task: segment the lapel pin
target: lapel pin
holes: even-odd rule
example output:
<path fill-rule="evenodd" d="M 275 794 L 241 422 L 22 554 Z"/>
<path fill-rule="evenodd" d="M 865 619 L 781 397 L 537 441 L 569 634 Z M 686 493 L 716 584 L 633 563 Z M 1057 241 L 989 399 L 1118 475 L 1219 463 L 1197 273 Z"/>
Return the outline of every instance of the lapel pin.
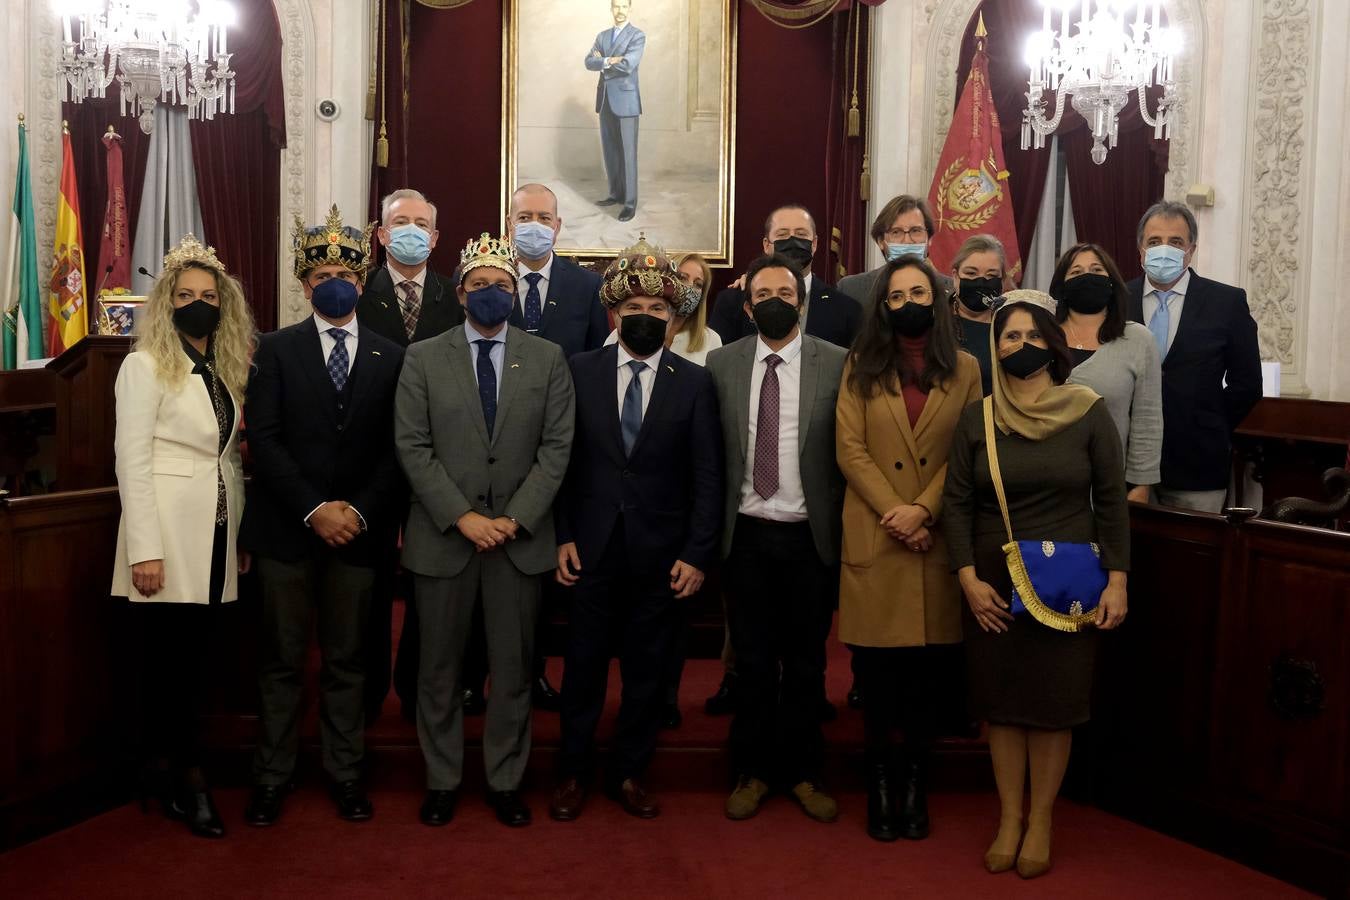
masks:
<path fill-rule="evenodd" d="M 388 308 L 388 304 L 387 302 L 382 300 L 381 302 L 381 306 L 386 309 Z"/>
<path fill-rule="evenodd" d="M 511 364 L 510 368 L 515 369 L 520 368 L 520 366 L 518 363 L 514 363 L 512 364 Z"/>
<path fill-rule="evenodd" d="M 667 364 L 666 367 L 669 372 L 674 373 L 675 369 L 671 366 Z"/>
<path fill-rule="evenodd" d="M 553 300 L 549 300 L 548 302 L 547 300 L 547 305 L 552 305 L 556 306 L 557 305 L 557 301 Z"/>
<path fill-rule="evenodd" d="M 376 350 L 371 351 L 374 356 L 381 356 L 380 352 Z"/>

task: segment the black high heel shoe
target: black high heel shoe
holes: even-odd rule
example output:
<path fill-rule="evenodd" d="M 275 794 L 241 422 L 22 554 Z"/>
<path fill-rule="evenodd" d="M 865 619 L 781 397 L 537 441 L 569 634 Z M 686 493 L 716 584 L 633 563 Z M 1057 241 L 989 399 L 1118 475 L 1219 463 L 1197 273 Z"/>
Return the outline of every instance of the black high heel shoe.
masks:
<path fill-rule="evenodd" d="M 215 806 L 210 791 L 206 788 L 196 792 L 190 788 L 184 788 L 171 804 L 178 818 L 184 822 L 193 835 L 208 838 L 223 838 L 225 834 L 224 824 Z"/>

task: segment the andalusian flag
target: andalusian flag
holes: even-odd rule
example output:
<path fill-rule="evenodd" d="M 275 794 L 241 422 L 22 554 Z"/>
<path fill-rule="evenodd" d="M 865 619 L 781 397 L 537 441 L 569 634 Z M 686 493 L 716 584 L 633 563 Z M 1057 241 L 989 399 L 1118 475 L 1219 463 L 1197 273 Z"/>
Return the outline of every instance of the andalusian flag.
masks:
<path fill-rule="evenodd" d="M 39 279 L 31 180 L 25 127 L 21 115 L 18 127 L 19 154 L 12 208 L 12 218 L 9 244 L 4 260 L 4 280 L 0 285 L 0 306 L 3 310 L 2 339 L 3 348 L 0 369 L 9 370 L 17 368 L 27 360 L 44 358 L 43 321 L 40 283 Z"/>
<path fill-rule="evenodd" d="M 49 284 L 49 309 L 51 316 L 51 355 L 55 356 L 72 346 L 88 333 L 88 289 L 85 278 L 78 196 L 71 141 L 68 129 L 63 122 L 63 159 L 53 256 L 53 263 Z"/>

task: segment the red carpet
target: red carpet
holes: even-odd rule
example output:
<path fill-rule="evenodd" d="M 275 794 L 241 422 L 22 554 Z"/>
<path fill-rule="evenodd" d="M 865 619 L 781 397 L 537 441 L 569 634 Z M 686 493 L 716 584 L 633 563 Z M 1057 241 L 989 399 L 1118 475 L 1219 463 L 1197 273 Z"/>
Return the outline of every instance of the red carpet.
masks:
<path fill-rule="evenodd" d="M 221 842 L 202 841 L 159 816 L 124 807 L 0 857 L 0 892 L 7 897 L 407 897 L 846 897 L 955 896 L 1237 898 L 1301 896 L 1296 890 L 1231 862 L 1089 808 L 1063 803 L 1057 818 L 1056 869 L 1041 879 L 1023 884 L 1013 872 L 990 877 L 979 862 L 997 815 L 993 796 L 948 794 L 933 798 L 934 833 L 925 842 L 881 845 L 863 832 L 864 797 L 843 795 L 841 821 L 829 826 L 810 821 L 788 800 L 774 797 L 756 819 L 734 824 L 721 815 L 722 794 L 664 792 L 665 815 L 649 823 L 630 819 L 604 798 L 594 798 L 580 821 L 563 825 L 546 819 L 543 794 L 531 795 L 537 822 L 524 830 L 510 830 L 498 824 L 478 795 L 465 795 L 456 821 L 443 829 L 424 828 L 416 819 L 420 795 L 414 792 L 375 793 L 376 820 L 358 826 L 337 820 L 323 792 L 311 787 L 291 797 L 281 823 L 265 831 L 240 825 L 244 791 L 220 791 L 219 800 L 231 834 Z"/>

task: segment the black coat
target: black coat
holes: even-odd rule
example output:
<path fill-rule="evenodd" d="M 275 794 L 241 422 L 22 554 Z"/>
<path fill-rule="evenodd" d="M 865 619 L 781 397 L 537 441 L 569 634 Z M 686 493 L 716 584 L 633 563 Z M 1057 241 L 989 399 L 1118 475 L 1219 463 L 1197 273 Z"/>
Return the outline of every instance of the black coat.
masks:
<path fill-rule="evenodd" d="M 611 331 L 607 315 L 599 300 L 601 276 L 555 254 L 541 311 L 542 315 L 538 336 L 558 344 L 568 358 L 584 351 L 600 348 Z M 518 300 L 508 321 L 512 327 L 524 328 L 522 307 Z"/>
<path fill-rule="evenodd" d="M 812 282 L 806 314 L 805 333 L 846 349 L 850 347 L 861 325 L 862 313 L 861 306 L 856 299 L 815 277 Z M 745 313 L 743 308 L 748 295 L 743 289 L 727 288 L 717 294 L 707 323 L 721 338 L 724 347 L 739 339 L 757 333 L 754 323 Z"/>
<path fill-rule="evenodd" d="M 631 456 L 624 454 L 619 420 L 617 346 L 574 356 L 571 365 L 576 393 L 576 425 L 569 469 L 555 508 L 558 544 L 575 541 L 583 570 L 601 558 L 617 521 L 622 514 L 628 555 L 636 567 L 667 571 L 679 560 L 706 571 L 718 557 L 722 514 L 724 469 L 717 395 L 711 375 L 702 367 L 662 350 L 647 411 Z"/>
<path fill-rule="evenodd" d="M 388 267 L 380 267 L 366 284 L 357 306 L 357 316 L 361 328 L 369 328 L 403 348 L 409 344 L 403 320 L 401 303 Z M 420 312 L 413 340 L 420 341 L 440 334 L 464 322 L 465 314 L 459 302 L 451 280 L 427 269 Z"/>
<path fill-rule="evenodd" d="M 1161 486 L 1182 490 L 1217 490 L 1227 488 L 1231 472 L 1231 435 L 1263 394 L 1256 321 L 1250 315 L 1245 290 L 1200 277 L 1192 271 L 1175 337 L 1162 365 L 1162 395 L 1164 430 L 1161 466 Z M 1142 300 L 1143 278 L 1128 283 L 1128 317 L 1145 325 Z"/>
<path fill-rule="evenodd" d="M 373 565 L 395 538 L 406 489 L 394 450 L 392 408 L 404 350 L 370 328 L 360 327 L 348 388 L 340 402 L 327 370 L 317 328 L 312 318 L 261 337 L 246 395 L 246 412 L 252 472 L 241 530 L 241 544 L 256 554 L 285 561 L 299 561 L 323 542 L 303 521 L 315 508 L 326 501 L 343 500 L 355 507 L 365 520 L 369 530 L 338 551 L 341 558 L 352 565 Z"/>

